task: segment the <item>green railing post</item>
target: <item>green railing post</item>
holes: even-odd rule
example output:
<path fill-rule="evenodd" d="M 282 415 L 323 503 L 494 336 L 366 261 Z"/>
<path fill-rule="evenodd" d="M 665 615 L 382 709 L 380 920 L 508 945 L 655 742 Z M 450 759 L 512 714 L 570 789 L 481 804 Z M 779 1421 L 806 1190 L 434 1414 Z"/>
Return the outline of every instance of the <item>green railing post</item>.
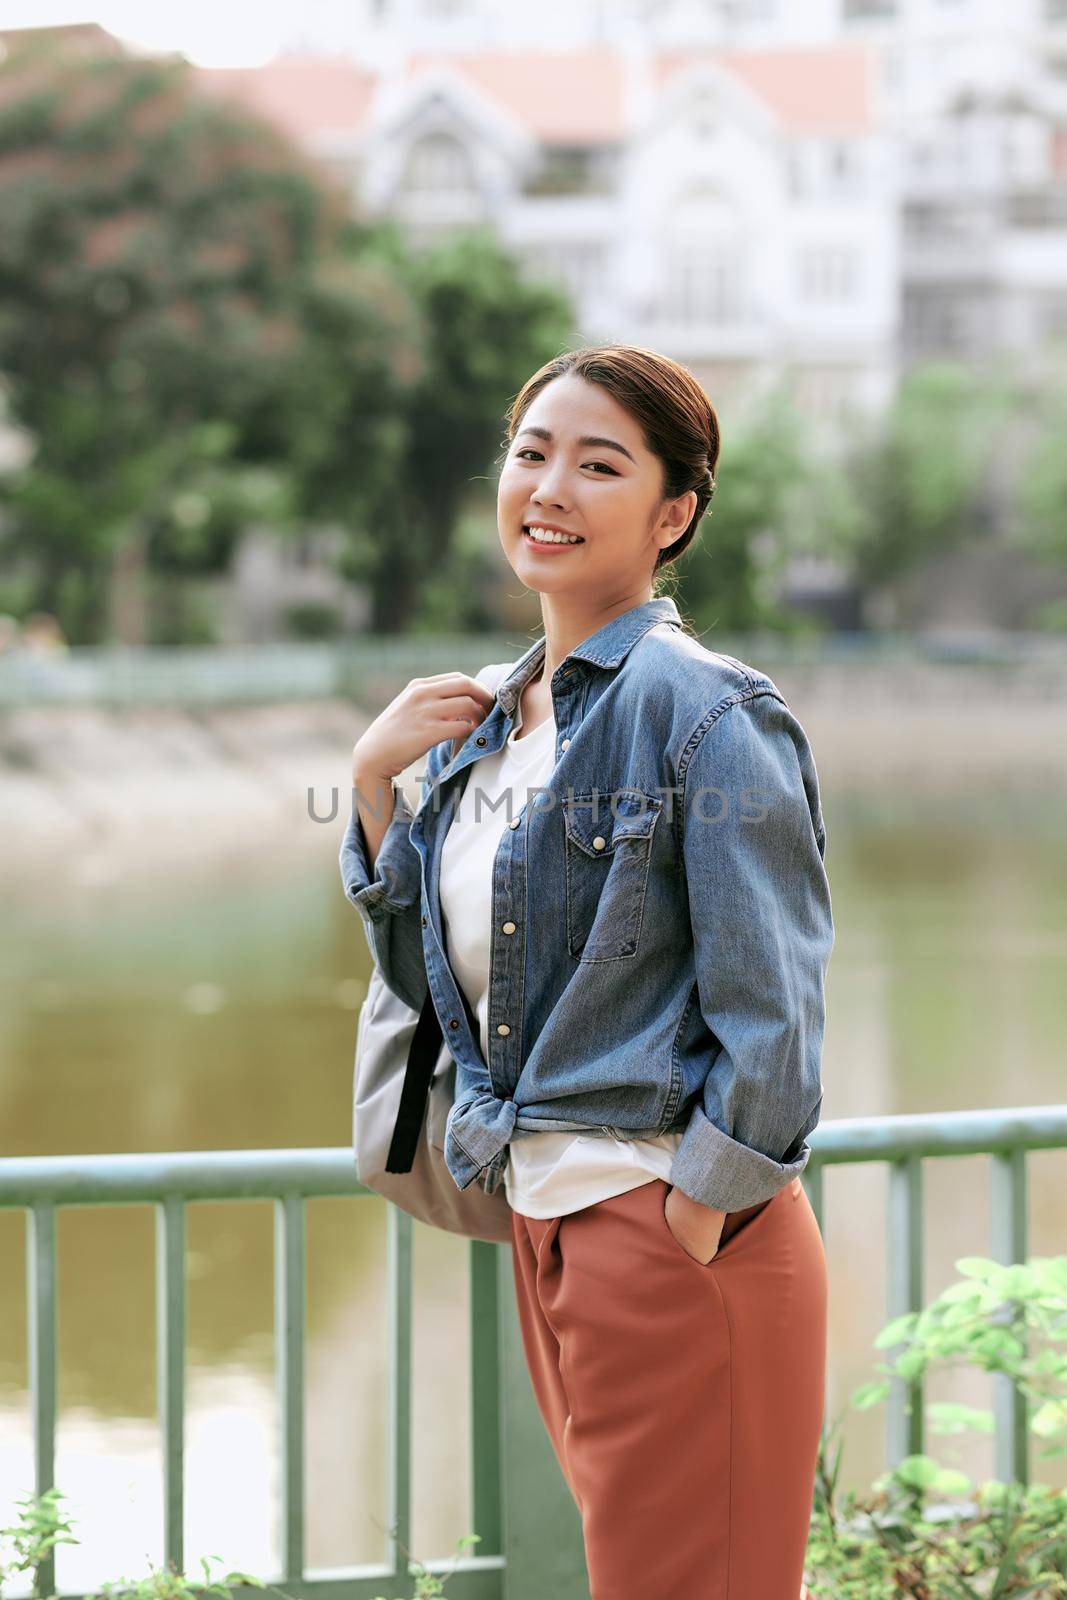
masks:
<path fill-rule="evenodd" d="M 814 1213 L 821 1234 L 824 1234 L 824 1197 L 823 1164 L 812 1154 L 801 1180 Z"/>
<path fill-rule="evenodd" d="M 500 1303 L 498 1265 L 499 1246 L 482 1240 L 471 1240 L 469 1250 L 470 1364 L 472 1479 L 472 1530 L 480 1541 L 473 1551 L 479 1555 L 503 1554 L 500 1477 L 502 1444 L 501 1424 Z"/>
<path fill-rule="evenodd" d="M 161 1438 L 164 1508 L 164 1559 L 180 1571 L 184 1571 L 184 1455 L 186 1343 L 186 1207 L 181 1195 L 169 1195 L 155 1206 L 156 1226 L 156 1372 L 157 1412 Z"/>
<path fill-rule="evenodd" d="M 891 1163 L 888 1212 L 888 1316 L 892 1318 L 922 1309 L 924 1275 L 922 1165 L 920 1155 L 911 1155 Z M 887 1456 L 890 1467 L 897 1465 L 905 1456 L 922 1452 L 924 1438 L 923 1393 L 921 1380 L 908 1381 L 893 1377 L 887 1409 Z M 885 1352 L 891 1360 L 895 1351 Z"/>
<path fill-rule="evenodd" d="M 990 1185 L 991 1240 L 990 1256 L 1003 1264 L 1020 1263 L 1026 1260 L 1028 1229 L 1026 1150 L 1017 1148 L 1010 1151 L 994 1153 L 991 1158 Z M 996 1372 L 993 1376 L 995 1426 L 994 1473 L 1003 1482 L 1029 1483 L 1028 1421 L 1026 1397 L 1008 1375 Z M 1017 1317 L 1016 1335 L 1025 1342 L 1027 1331 L 1023 1322 Z"/>
<path fill-rule="evenodd" d="M 41 1495 L 54 1486 L 54 1461 L 57 1400 L 56 1320 L 57 1314 L 56 1245 L 56 1219 L 54 1206 L 49 1203 L 34 1203 L 27 1214 L 28 1357 L 30 1392 L 34 1431 L 35 1493 Z M 34 1595 L 51 1595 L 55 1589 L 54 1549 L 50 1549 L 35 1572 Z"/>
<path fill-rule="evenodd" d="M 390 1413 L 387 1429 L 387 1511 L 389 1527 L 386 1558 L 397 1584 L 407 1584 L 411 1531 L 412 1355 L 412 1217 L 391 1204 L 388 1208 L 387 1302 L 389 1309 L 388 1347 L 390 1351 L 389 1398 Z"/>
<path fill-rule="evenodd" d="M 280 1486 L 278 1528 L 283 1575 L 288 1583 L 299 1583 L 305 1575 L 305 1349 L 306 1315 L 306 1208 L 303 1195 L 291 1191 L 274 1203 L 274 1289 L 275 1377 L 280 1451 Z"/>

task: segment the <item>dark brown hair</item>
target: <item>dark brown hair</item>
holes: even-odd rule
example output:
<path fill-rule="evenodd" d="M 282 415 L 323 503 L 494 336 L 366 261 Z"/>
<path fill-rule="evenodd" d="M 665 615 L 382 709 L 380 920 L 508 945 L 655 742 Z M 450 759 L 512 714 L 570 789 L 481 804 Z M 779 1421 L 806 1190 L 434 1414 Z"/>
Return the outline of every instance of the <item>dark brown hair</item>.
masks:
<path fill-rule="evenodd" d="M 644 347 L 614 343 L 576 349 L 554 357 L 527 380 L 506 411 L 507 443 L 513 441 L 525 413 L 537 394 L 554 379 L 570 372 L 603 388 L 640 423 L 646 447 L 663 464 L 661 498 L 672 500 L 694 489 L 698 497 L 695 512 L 683 535 L 658 552 L 653 572 L 676 559 L 691 543 L 714 493 L 716 468 L 720 446 L 718 421 L 712 402 L 691 372 L 675 360 Z"/>

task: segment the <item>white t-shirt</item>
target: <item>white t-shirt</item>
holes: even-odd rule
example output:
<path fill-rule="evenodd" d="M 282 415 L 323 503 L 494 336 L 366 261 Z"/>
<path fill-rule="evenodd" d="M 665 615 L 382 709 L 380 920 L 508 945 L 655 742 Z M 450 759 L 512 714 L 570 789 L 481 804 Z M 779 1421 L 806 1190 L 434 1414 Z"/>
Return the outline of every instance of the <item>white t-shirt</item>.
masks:
<path fill-rule="evenodd" d="M 500 751 L 482 757 L 470 767 L 467 784 L 441 850 L 440 893 L 446 952 L 451 968 L 478 1021 L 482 1054 L 488 1060 L 488 984 L 494 860 L 504 831 L 530 800 L 530 791 L 547 784 L 556 763 L 556 728 L 552 715 L 521 739 L 522 707 L 520 701 L 514 726 Z M 548 1130 L 514 1136 L 505 1175 L 507 1199 L 514 1210 L 539 1219 L 566 1214 L 660 1177 L 668 1179 L 671 1161 L 682 1135 L 677 1133 L 640 1140 Z"/>

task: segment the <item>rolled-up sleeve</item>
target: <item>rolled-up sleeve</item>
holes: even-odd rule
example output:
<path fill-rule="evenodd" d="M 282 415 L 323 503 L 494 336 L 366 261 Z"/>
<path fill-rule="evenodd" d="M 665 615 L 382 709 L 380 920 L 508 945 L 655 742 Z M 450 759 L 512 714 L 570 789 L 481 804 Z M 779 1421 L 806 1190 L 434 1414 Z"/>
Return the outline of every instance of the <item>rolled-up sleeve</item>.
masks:
<path fill-rule="evenodd" d="M 824 979 L 835 935 L 825 864 L 825 834 L 813 757 L 801 725 L 779 696 L 765 692 L 723 703 L 701 734 L 685 771 L 682 798 L 682 834 L 699 1006 L 709 1034 L 710 1067 L 672 1162 L 669 1181 L 701 1203 L 732 1213 L 770 1198 L 804 1170 L 811 1150 L 805 1140 L 818 1122 L 822 1098 L 821 1063 L 825 1008 Z"/>
<path fill-rule="evenodd" d="M 410 826 L 415 814 L 398 780 L 392 780 L 393 815 L 371 869 L 366 840 L 353 791 L 349 819 L 340 849 L 339 864 L 345 896 L 361 915 L 372 957 L 388 987 L 414 1010 L 420 1010 L 428 989 L 424 957 L 421 918 L 421 858 L 410 838 Z M 434 780 L 434 757 L 440 748 L 435 746 L 426 761 L 426 776 L 422 785 L 422 801 L 427 798 Z"/>

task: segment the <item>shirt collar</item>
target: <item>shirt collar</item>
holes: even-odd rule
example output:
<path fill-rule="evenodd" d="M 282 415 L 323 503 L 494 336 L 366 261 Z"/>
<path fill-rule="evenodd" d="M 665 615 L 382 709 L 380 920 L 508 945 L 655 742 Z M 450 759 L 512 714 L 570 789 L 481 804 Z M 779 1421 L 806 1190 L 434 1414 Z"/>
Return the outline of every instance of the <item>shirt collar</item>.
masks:
<path fill-rule="evenodd" d="M 665 620 L 681 628 L 682 620 L 674 599 L 664 594 L 634 607 L 613 618 L 572 649 L 564 660 L 580 659 L 605 668 L 618 668 L 633 647 L 650 628 Z M 497 687 L 496 698 L 507 715 L 512 714 L 525 685 L 534 675 L 543 660 L 547 641 L 543 635 L 519 660 Z"/>

